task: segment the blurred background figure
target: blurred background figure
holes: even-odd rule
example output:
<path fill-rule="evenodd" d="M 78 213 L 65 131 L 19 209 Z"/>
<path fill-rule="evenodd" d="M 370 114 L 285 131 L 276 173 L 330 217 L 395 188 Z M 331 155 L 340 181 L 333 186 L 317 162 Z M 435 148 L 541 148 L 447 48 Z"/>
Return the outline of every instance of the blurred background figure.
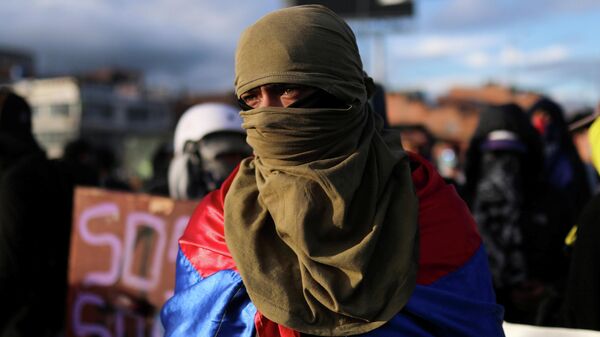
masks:
<path fill-rule="evenodd" d="M 107 189 L 125 191 L 132 191 L 131 187 L 124 181 L 118 178 L 116 171 L 119 166 L 119 164 L 114 152 L 109 147 L 103 146 L 97 146 L 95 149 L 96 160 L 98 171 L 98 186 Z"/>
<path fill-rule="evenodd" d="M 92 145 L 84 139 L 79 138 L 67 143 L 64 149 L 63 156 L 57 160 L 63 171 L 68 173 L 75 185 L 88 186 L 98 186 L 99 182 L 97 157 Z"/>
<path fill-rule="evenodd" d="M 111 148 L 100 146 L 95 146 L 85 139 L 79 138 L 68 143 L 65 147 L 63 156 L 56 161 L 61 168 L 62 172 L 68 176 L 73 186 L 84 186 L 97 187 L 114 190 L 131 191 L 130 185 L 118 178 L 115 171 L 119 165 Z"/>
<path fill-rule="evenodd" d="M 596 117 L 593 108 L 587 108 L 575 112 L 573 116 L 569 120 L 569 132 L 570 130 L 572 140 L 576 148 L 580 158 L 585 168 L 589 188 L 592 194 L 600 189 L 600 177 L 592 162 L 592 151 L 589 133 L 589 129 Z"/>
<path fill-rule="evenodd" d="M 251 150 L 245 139 L 245 132 L 241 125 L 242 121 L 238 114 L 239 110 L 232 106 L 219 103 L 206 103 L 193 106 L 184 112 L 176 126 L 174 140 L 174 155 L 169 168 L 169 189 L 171 198 L 184 199 L 199 199 L 208 192 L 218 188 L 241 160 L 251 154 Z"/>
<path fill-rule="evenodd" d="M 402 147 L 406 150 L 419 154 L 431 162 L 432 158 L 432 149 L 435 139 L 432 134 L 428 131 L 424 125 L 420 124 L 414 124 L 410 125 L 400 125 L 393 127 L 395 129 L 399 131 L 401 135 L 401 139 Z"/>
<path fill-rule="evenodd" d="M 597 192 L 593 198 L 587 203 L 578 219 L 575 235 L 575 239 L 566 293 L 566 297 L 564 309 L 566 327 L 600 330 L 600 223 L 600 193 Z M 591 147 L 591 158 L 598 173 L 600 174 L 600 118 L 596 118 L 589 131 L 589 143 Z"/>
<path fill-rule="evenodd" d="M 574 224 L 577 216 L 590 196 L 586 172 L 581 160 L 571 138 L 562 108 L 556 103 L 548 98 L 542 97 L 529 109 L 528 113 L 534 126 L 542 137 L 544 149 L 544 174 L 551 189 L 547 192 L 555 195 L 548 201 L 556 204 L 548 205 L 550 209 L 561 210 L 560 214 L 555 214 L 553 218 L 559 221 L 565 235 Z"/>
<path fill-rule="evenodd" d="M 65 319 L 65 310 L 67 283 L 67 265 L 70 235 L 71 209 L 71 187 L 55 163 L 48 160 L 32 135 L 30 106 L 24 99 L 5 88 L 0 88 L 0 336 L 12 337 L 27 336 L 56 336 L 62 330 Z"/>
<path fill-rule="evenodd" d="M 460 146 L 456 142 L 442 139 L 435 139 L 432 145 L 431 152 L 431 159 L 440 174 L 447 183 L 454 185 L 461 196 L 463 196 L 462 190 L 465 183 L 465 178 L 462 165 Z"/>
<path fill-rule="evenodd" d="M 165 142 L 157 147 L 152 156 L 151 163 L 152 161 L 152 174 L 151 178 L 144 182 L 143 191 L 150 194 L 165 196 L 169 196 L 168 177 L 169 166 L 173 156 L 173 146 L 172 142 Z"/>
<path fill-rule="evenodd" d="M 543 157 L 541 140 L 522 109 L 513 103 L 489 108 L 483 111 L 467 152 L 465 168 L 466 180 L 464 195 L 477 223 L 487 251 L 498 302 L 505 306 L 505 321 L 532 324 L 537 320 L 539 308 L 545 289 L 545 280 L 538 269 L 552 268 L 552 264 L 558 262 L 551 257 L 560 253 L 560 247 L 552 249 L 549 243 L 554 238 L 545 236 L 553 234 L 560 241 L 561 237 L 554 233 L 543 233 L 546 220 L 537 202 L 542 192 L 543 182 L 540 178 L 543 167 Z M 540 255 L 541 252 L 554 255 Z"/>
<path fill-rule="evenodd" d="M 383 85 L 379 83 L 375 83 L 375 88 L 374 92 L 372 96 L 369 100 L 369 103 L 376 114 L 382 117 L 384 125 L 386 129 L 390 127 L 389 122 L 387 116 L 386 93 L 385 89 Z"/>

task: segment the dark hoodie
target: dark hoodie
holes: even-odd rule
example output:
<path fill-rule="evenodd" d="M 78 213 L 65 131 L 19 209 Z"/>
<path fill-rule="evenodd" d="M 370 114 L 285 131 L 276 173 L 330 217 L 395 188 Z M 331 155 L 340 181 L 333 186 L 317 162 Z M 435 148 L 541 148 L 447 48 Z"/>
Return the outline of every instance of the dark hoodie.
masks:
<path fill-rule="evenodd" d="M 527 111 L 531 119 L 536 111 L 544 111 L 550 118 L 550 122 L 544 129 L 538 128 L 542 137 L 544 149 L 544 174 L 552 191 L 555 196 L 554 205 L 563 210 L 561 215 L 565 232 L 573 226 L 577 217 L 591 195 L 587 182 L 587 174 L 571 138 L 562 108 L 558 104 L 547 98 L 542 98 Z"/>
<path fill-rule="evenodd" d="M 0 336 L 52 336 L 61 331 L 65 318 L 66 276 L 70 226 L 70 214 L 71 208 L 70 191 L 56 167 L 49 161 L 34 139 L 31 132 L 30 109 L 27 103 L 20 97 L 5 89 L 0 89 L 0 299 Z"/>
<path fill-rule="evenodd" d="M 467 152 L 465 170 L 466 178 L 465 197 L 478 224 L 480 232 L 485 242 L 495 283 L 497 289 L 514 286 L 525 280 L 528 276 L 527 264 L 528 256 L 526 245 L 525 233 L 531 226 L 530 222 L 532 206 L 540 188 L 539 174 L 542 169 L 542 149 L 540 140 L 523 111 L 516 105 L 511 104 L 489 108 L 483 111 Z"/>
<path fill-rule="evenodd" d="M 545 183 L 541 174 L 543 167 L 543 154 L 541 139 L 529 121 L 528 117 L 517 105 L 510 104 L 490 108 L 482 112 L 479 123 L 467 152 L 465 171 L 467 180 L 465 188 L 465 197 L 473 213 L 485 244 L 493 276 L 499 303 L 504 304 L 506 311 L 506 321 L 535 324 L 536 312 L 523 312 L 518 303 L 514 302 L 513 294 L 521 289 L 533 279 L 544 283 L 557 277 L 556 273 L 562 270 L 564 276 L 564 268 L 559 268 L 562 252 L 562 233 L 555 228 L 550 227 L 544 204 L 544 196 Z"/>
<path fill-rule="evenodd" d="M 573 251 L 563 310 L 566 327 L 600 330 L 600 244 L 600 193 L 596 193 L 594 197 L 588 202 L 579 216 L 576 231 L 576 238 Z M 596 118 L 596 120 L 589 130 L 588 135 L 592 152 L 592 157 L 598 173 L 600 173 L 600 119 Z"/>

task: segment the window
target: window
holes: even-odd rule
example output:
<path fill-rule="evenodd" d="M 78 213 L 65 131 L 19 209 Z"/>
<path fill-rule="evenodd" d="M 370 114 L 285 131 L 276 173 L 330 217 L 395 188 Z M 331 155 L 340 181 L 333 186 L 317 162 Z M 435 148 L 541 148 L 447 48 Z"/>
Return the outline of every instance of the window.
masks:
<path fill-rule="evenodd" d="M 43 112 L 43 107 L 37 106 L 32 106 L 32 117 L 41 116 Z"/>
<path fill-rule="evenodd" d="M 85 106 L 85 114 L 89 116 L 89 118 L 97 120 L 108 120 L 112 119 L 114 114 L 111 106 L 107 104 L 102 103 L 98 104 L 89 104 Z"/>
<path fill-rule="evenodd" d="M 147 120 L 149 116 L 149 111 L 146 109 L 142 107 L 132 107 L 128 109 L 127 114 L 127 119 L 132 122 L 143 122 Z"/>
<path fill-rule="evenodd" d="M 50 106 L 50 113 L 52 117 L 69 117 L 70 107 L 69 105 L 65 104 L 56 104 Z"/>

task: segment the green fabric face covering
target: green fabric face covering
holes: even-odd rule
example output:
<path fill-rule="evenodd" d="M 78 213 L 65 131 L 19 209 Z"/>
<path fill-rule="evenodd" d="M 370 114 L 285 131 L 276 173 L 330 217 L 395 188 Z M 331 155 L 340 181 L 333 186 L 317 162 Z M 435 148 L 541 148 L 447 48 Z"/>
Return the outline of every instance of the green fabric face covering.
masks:
<path fill-rule="evenodd" d="M 417 222 L 418 202 L 413 189 L 408 159 L 398 143 L 386 142 L 380 125 L 366 102 L 372 82 L 364 75 L 354 36 L 348 26 L 332 12 L 321 6 L 299 6 L 271 13 L 249 28 L 240 39 L 236 59 L 236 90 L 238 95 L 257 86 L 270 83 L 286 83 L 310 85 L 327 91 L 348 104 L 345 109 L 319 108 L 312 109 L 265 107 L 242 112 L 248 141 L 254 151 L 254 158 L 244 160 L 225 199 L 225 238 L 251 299 L 261 313 L 275 322 L 304 333 L 327 336 L 337 336 L 363 333 L 383 325 L 405 305 L 415 286 L 418 244 Z"/>

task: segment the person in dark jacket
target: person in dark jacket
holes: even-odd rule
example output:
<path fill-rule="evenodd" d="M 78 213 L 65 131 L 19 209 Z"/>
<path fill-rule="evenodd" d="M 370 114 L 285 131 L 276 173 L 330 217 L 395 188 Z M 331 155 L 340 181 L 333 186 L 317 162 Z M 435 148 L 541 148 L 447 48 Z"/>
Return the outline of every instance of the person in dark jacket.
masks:
<path fill-rule="evenodd" d="M 499 303 L 506 307 L 506 321 L 533 324 L 544 324 L 540 307 L 549 286 L 555 278 L 548 276 L 559 270 L 566 271 L 565 258 L 562 254 L 562 232 L 557 228 L 549 226 L 548 216 L 543 206 L 545 182 L 542 173 L 544 160 L 541 140 L 522 109 L 513 103 L 489 108 L 482 112 L 479 123 L 468 149 L 465 168 L 466 176 L 465 196 L 477 222 L 479 230 L 485 243 Z"/>
<path fill-rule="evenodd" d="M 587 180 L 587 174 L 571 138 L 562 108 L 555 102 L 547 98 L 542 98 L 528 110 L 528 114 L 534 126 L 542 137 L 544 149 L 544 174 L 551 189 L 547 192 L 553 194 L 551 209 L 561 209 L 560 214 L 555 214 L 553 218 L 562 220 L 561 226 L 565 234 L 575 223 L 576 218 L 591 195 Z"/>
<path fill-rule="evenodd" d="M 71 201 L 69 188 L 56 166 L 46 158 L 45 154 L 34 139 L 31 129 L 31 110 L 25 99 L 2 87 L 0 91 L 0 336 L 14 337 L 25 336 L 54 336 L 62 330 L 65 317 L 67 262 L 69 242 Z"/>
<path fill-rule="evenodd" d="M 564 310 L 566 327 L 600 330 L 600 267 L 598 261 L 600 261 L 600 193 L 597 193 L 586 205 L 578 219 L 576 233 L 576 239 L 573 250 L 568 282 L 566 290 Z M 588 135 L 592 149 L 592 159 L 596 169 L 600 175 L 600 118 L 596 118 L 595 122 L 590 128 Z"/>

